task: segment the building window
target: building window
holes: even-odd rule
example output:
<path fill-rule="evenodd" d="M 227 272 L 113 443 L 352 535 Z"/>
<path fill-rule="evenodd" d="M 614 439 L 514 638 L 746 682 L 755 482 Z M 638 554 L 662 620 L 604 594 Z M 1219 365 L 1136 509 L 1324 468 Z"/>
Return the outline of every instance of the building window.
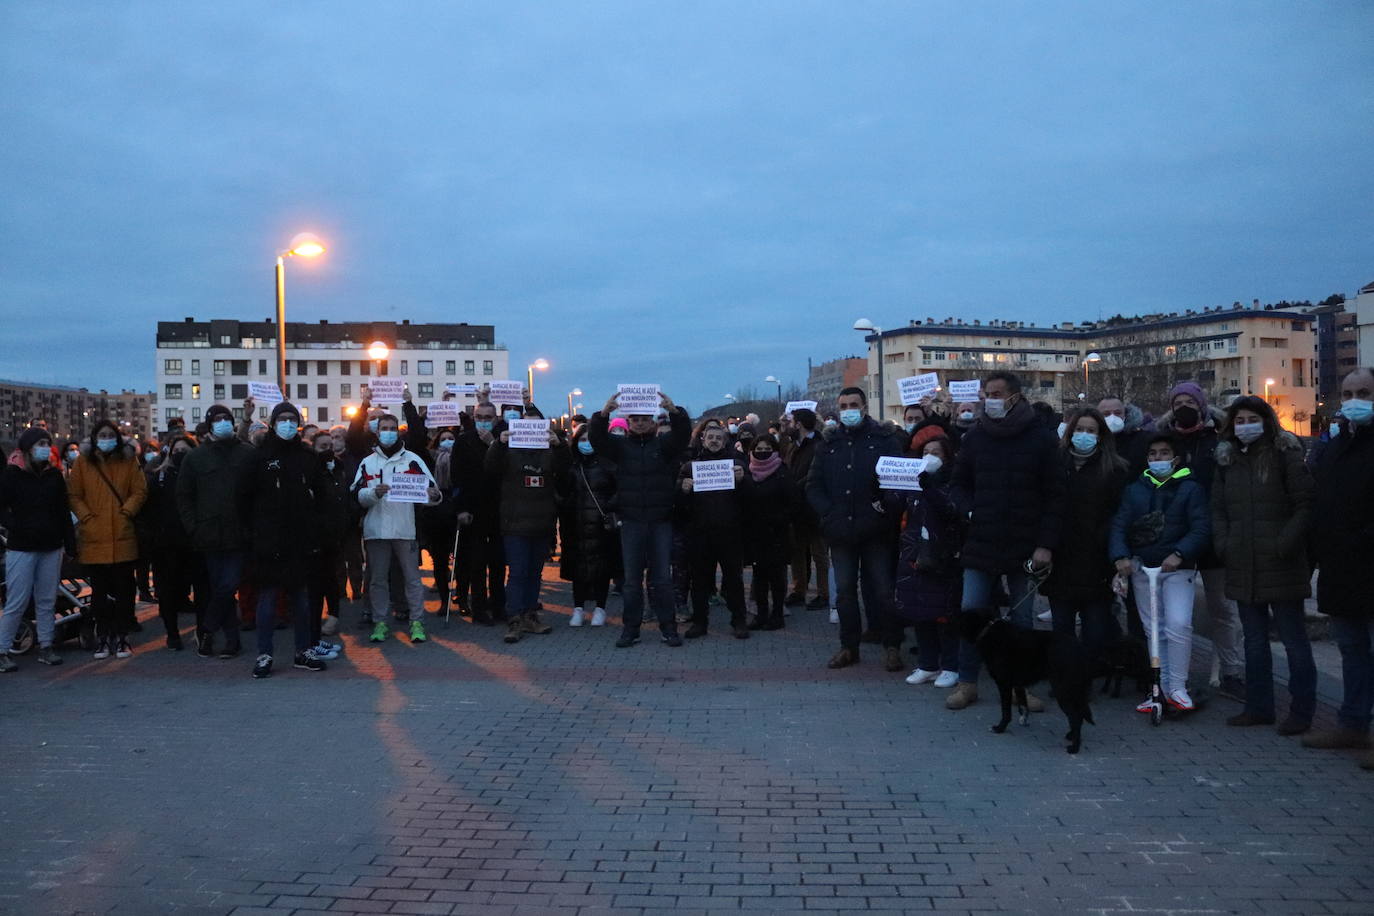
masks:
<path fill-rule="evenodd" d="M 452 376 L 456 374 L 456 360 L 447 360 L 445 363 L 445 375 Z"/>
<path fill-rule="evenodd" d="M 328 361 L 322 360 L 316 361 L 317 367 L 317 375 L 324 376 L 328 374 Z"/>
<path fill-rule="evenodd" d="M 318 423 L 329 423 L 329 417 L 328 408 L 325 406 L 318 407 L 317 418 Z"/>
<path fill-rule="evenodd" d="M 1213 342 L 1213 349 L 1223 349 L 1225 346 L 1225 341 L 1218 340 Z"/>
<path fill-rule="evenodd" d="M 221 335 L 219 340 L 220 342 L 220 346 L 232 346 L 232 338 L 228 335 Z"/>
<path fill-rule="evenodd" d="M 340 387 L 340 398 L 347 399 L 351 397 L 351 383 L 342 383 Z"/>
<path fill-rule="evenodd" d="M 1041 379 L 1039 385 L 1040 389 L 1053 389 L 1055 386 L 1055 382 L 1052 380 Z"/>
<path fill-rule="evenodd" d="M 164 374 L 169 375 L 182 375 L 182 360 L 178 359 L 166 359 L 164 362 Z"/>
<path fill-rule="evenodd" d="M 164 398 L 167 400 L 180 400 L 183 396 L 183 389 L 181 384 L 166 384 Z"/>
<path fill-rule="evenodd" d="M 932 354 L 927 351 L 923 351 L 922 356 L 922 364 L 928 364 L 932 362 Z"/>
<path fill-rule="evenodd" d="M 417 363 L 417 374 L 421 376 L 429 376 L 433 375 L 433 360 L 419 360 Z"/>
<path fill-rule="evenodd" d="M 475 360 L 465 360 L 464 365 L 464 375 L 471 376 L 475 375 Z"/>
<path fill-rule="evenodd" d="M 422 398 L 432 398 L 434 395 L 434 387 L 433 383 L 427 382 L 418 383 L 418 396 Z"/>
<path fill-rule="evenodd" d="M 226 373 L 226 365 L 224 360 L 215 360 L 213 363 L 213 374 L 216 376 L 224 376 Z"/>
<path fill-rule="evenodd" d="M 494 374 L 494 363 L 490 360 L 483 360 L 483 375 L 490 376 Z"/>
<path fill-rule="evenodd" d="M 308 375 L 308 368 L 309 362 L 304 360 L 297 360 L 297 374 L 304 377 Z"/>
<path fill-rule="evenodd" d="M 247 376 L 249 373 L 249 360 L 230 360 L 230 376 Z"/>
<path fill-rule="evenodd" d="M 201 385 L 197 383 L 191 385 L 191 400 L 199 400 L 201 397 Z"/>
<path fill-rule="evenodd" d="M 216 383 L 213 388 L 213 397 L 216 402 L 225 400 L 225 391 L 226 393 L 225 385 L 221 383 Z"/>
<path fill-rule="evenodd" d="M 196 359 L 191 361 L 191 374 L 194 376 L 199 376 L 200 372 L 200 360 Z"/>
<path fill-rule="evenodd" d="M 359 375 L 366 376 L 370 375 L 371 363 L 367 361 L 359 361 Z"/>
<path fill-rule="evenodd" d="M 308 398 L 308 384 L 304 383 L 298 383 L 296 387 L 297 391 L 296 394 L 297 400 L 304 400 Z"/>
<path fill-rule="evenodd" d="M 247 384 L 236 384 L 231 384 L 231 396 L 234 401 L 241 401 L 247 398 L 248 394 L 248 388 Z"/>
<path fill-rule="evenodd" d="M 379 376 L 385 377 L 389 375 L 389 360 L 380 360 L 378 362 Z"/>
<path fill-rule="evenodd" d="M 340 363 L 340 375 L 347 376 L 351 375 L 352 362 L 348 360 L 342 360 Z"/>
<path fill-rule="evenodd" d="M 317 384 L 317 399 L 322 400 L 327 400 L 329 396 L 328 393 L 328 385 L 324 383 Z"/>
<path fill-rule="evenodd" d="M 269 417 L 268 410 L 270 409 L 266 406 L 258 406 L 258 413 L 259 419 L 266 421 Z"/>
<path fill-rule="evenodd" d="M 198 423 L 202 418 L 202 409 L 198 407 L 194 407 L 191 411 L 191 417 L 192 421 Z"/>
<path fill-rule="evenodd" d="M 409 364 L 407 360 L 400 360 L 400 374 L 403 376 L 408 375 Z"/>
<path fill-rule="evenodd" d="M 167 420 L 177 419 L 180 415 L 180 408 L 168 407 L 165 410 L 165 416 Z"/>

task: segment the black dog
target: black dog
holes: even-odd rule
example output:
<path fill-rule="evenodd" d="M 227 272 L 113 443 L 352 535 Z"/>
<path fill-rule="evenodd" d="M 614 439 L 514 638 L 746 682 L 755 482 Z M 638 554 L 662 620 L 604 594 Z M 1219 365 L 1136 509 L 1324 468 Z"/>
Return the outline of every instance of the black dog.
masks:
<path fill-rule="evenodd" d="M 1001 720 L 990 729 L 995 733 L 1003 733 L 1010 722 L 1012 697 L 1014 692 L 1021 725 L 1027 724 L 1026 688 L 1048 678 L 1059 706 L 1069 720 L 1069 730 L 1065 736 L 1068 754 L 1077 754 L 1081 745 L 1081 728 L 1084 721 L 1094 724 L 1089 704 L 1092 682 L 1089 661 L 1077 639 L 1071 634 L 1049 631 L 1023 630 L 1001 617 L 990 618 L 975 612 L 961 613 L 961 634 L 976 645 L 991 676 L 998 686 L 1001 702 Z"/>
<path fill-rule="evenodd" d="M 1102 692 L 1116 698 L 1120 697 L 1124 677 L 1133 678 L 1138 692 L 1148 692 L 1152 677 L 1147 645 L 1145 639 L 1124 635 L 1104 646 L 1099 662 L 1097 676 L 1104 677 Z"/>

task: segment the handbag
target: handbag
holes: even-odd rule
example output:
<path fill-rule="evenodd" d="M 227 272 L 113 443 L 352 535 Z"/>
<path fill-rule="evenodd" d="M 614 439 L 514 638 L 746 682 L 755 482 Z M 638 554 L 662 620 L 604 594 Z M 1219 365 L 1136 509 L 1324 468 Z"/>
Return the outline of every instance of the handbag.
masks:
<path fill-rule="evenodd" d="M 607 513 L 601 506 L 593 489 L 591 488 L 585 472 L 585 468 L 579 467 L 579 472 L 595 507 L 602 519 L 603 530 L 609 533 L 613 533 L 621 527 L 621 522 L 615 513 Z"/>

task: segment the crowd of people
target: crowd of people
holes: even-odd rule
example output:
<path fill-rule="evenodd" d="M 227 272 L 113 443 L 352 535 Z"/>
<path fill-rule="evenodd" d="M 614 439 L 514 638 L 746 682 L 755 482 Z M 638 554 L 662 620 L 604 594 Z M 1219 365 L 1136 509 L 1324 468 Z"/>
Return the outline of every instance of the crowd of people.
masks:
<path fill-rule="evenodd" d="M 734 639 L 783 628 L 792 609 L 829 610 L 840 641 L 829 668 L 858 664 L 863 643 L 877 645 L 886 671 L 906 671 L 902 645 L 910 630 L 917 662 L 905 681 L 947 690 L 945 706 L 962 710 L 978 700 L 979 653 L 956 624 L 959 615 L 1008 616 L 1018 627 L 1033 627 L 1036 595 L 1047 597 L 1053 629 L 1075 635 L 1096 665 L 1157 622 L 1164 697 L 1179 712 L 1196 706 L 1189 685 L 1195 587 L 1202 585 L 1223 689 L 1245 703 L 1229 726 L 1272 725 L 1314 747 L 1368 747 L 1374 693 L 1374 605 L 1363 567 L 1374 532 L 1374 371 L 1360 367 L 1342 380 L 1340 416 L 1312 448 L 1283 428 L 1266 399 L 1242 395 L 1220 408 L 1192 381 L 1175 385 L 1157 419 L 1117 396 L 1063 414 L 1030 400 L 1014 373 L 988 374 L 977 402 L 951 403 L 937 396 L 905 407 L 901 425 L 873 418 L 861 388 L 845 388 L 828 415 L 798 408 L 766 425 L 757 417 L 692 419 L 665 394 L 657 412 L 622 412 L 614 395 L 595 414 L 548 426 L 547 441 L 511 447 L 513 421 L 543 417 L 534 403 L 492 404 L 484 390 L 455 426 L 431 428 L 406 391 L 399 415 L 365 401 L 349 426 L 310 426 L 290 402 L 275 405 L 266 424 L 217 403 L 194 431 L 177 425 L 156 443 L 137 444 L 103 420 L 85 442 L 57 442 L 39 422 L 24 432 L 0 479 L 0 523 L 6 531 L 6 595 L 0 645 L 8 647 L 28 606 L 35 608 L 40 663 L 55 664 L 53 602 L 64 557 L 76 560 L 91 585 L 96 658 L 129 658 L 136 596 L 157 600 L 169 650 L 183 649 L 178 615 L 194 611 L 197 655 L 231 660 L 242 654 L 242 632 L 254 632 L 253 677 L 271 676 L 277 628 L 291 628 L 293 667 L 319 672 L 343 650 L 335 636 L 344 595 L 361 602 L 368 641 L 385 643 L 397 618 L 414 644 L 427 640 L 421 552 L 429 554 L 441 614 L 457 612 L 479 625 L 503 625 L 506 643 L 552 632 L 540 599 L 544 563 L 555 553 L 574 597 L 569 625 L 605 627 L 610 595 L 622 596 L 618 649 L 640 642 L 647 602 L 667 647 L 706 636 L 722 604 Z M 1345 694 L 1336 730 L 1312 732 L 1317 676 L 1303 616 L 1315 568 L 1318 600 L 1342 653 Z M 883 457 L 923 458 L 918 489 L 882 489 L 876 468 Z M 1288 654 L 1290 704 L 1278 722 L 1268 639 L 1271 621 Z M 693 466 L 727 460 L 734 486 L 697 489 Z M 18 667 L 0 652 L 0 672 Z"/>

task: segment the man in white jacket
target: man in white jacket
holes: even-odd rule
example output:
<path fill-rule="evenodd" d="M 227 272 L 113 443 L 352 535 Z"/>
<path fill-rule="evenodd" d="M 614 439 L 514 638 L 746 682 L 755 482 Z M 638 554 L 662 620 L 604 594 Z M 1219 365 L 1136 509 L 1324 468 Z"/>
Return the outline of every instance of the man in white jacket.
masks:
<path fill-rule="evenodd" d="M 379 420 L 377 445 L 359 464 L 352 487 L 364 512 L 363 537 L 371 579 L 367 594 L 373 609 L 374 626 L 369 640 L 383 643 L 389 635 L 388 606 L 390 595 L 387 580 L 394 556 L 405 577 L 405 593 L 409 612 L 410 636 L 413 642 L 425 642 L 423 591 L 419 569 L 419 549 L 416 537 L 415 509 L 416 503 L 434 505 L 441 501 L 442 495 L 423 459 L 401 445 L 398 418 L 386 413 Z"/>

